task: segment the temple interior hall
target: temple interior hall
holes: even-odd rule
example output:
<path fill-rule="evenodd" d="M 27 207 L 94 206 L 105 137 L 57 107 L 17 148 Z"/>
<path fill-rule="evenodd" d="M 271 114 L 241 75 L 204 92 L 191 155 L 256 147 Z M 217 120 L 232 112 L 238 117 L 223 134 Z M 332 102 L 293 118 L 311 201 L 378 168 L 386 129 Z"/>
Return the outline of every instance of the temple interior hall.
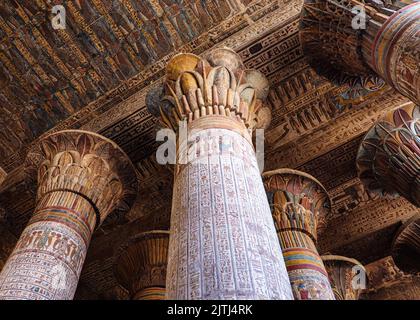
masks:
<path fill-rule="evenodd" d="M 0 2 L 0 300 L 420 300 L 420 0 L 4 0 Z"/>

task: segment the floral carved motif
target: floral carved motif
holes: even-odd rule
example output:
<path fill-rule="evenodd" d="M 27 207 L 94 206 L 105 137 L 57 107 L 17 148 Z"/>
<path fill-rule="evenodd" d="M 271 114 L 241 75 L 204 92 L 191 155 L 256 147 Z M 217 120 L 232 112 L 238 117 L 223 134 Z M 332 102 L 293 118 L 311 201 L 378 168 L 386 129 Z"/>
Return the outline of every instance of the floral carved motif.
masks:
<path fill-rule="evenodd" d="M 161 118 L 165 126 L 174 129 L 178 127 L 179 121 L 185 120 L 189 123 L 200 118 L 216 115 L 231 118 L 246 125 L 247 128 L 267 128 L 271 120 L 271 110 L 262 102 L 267 98 L 269 87 L 267 79 L 258 70 L 249 70 L 245 68 L 239 55 L 229 48 L 219 48 L 213 50 L 201 57 L 189 53 L 174 56 L 168 64 L 166 70 L 166 78 L 163 87 L 159 87 L 151 91 L 148 96 L 146 102 L 150 112 Z"/>
<path fill-rule="evenodd" d="M 399 194 L 418 207 L 420 206 L 420 140 L 419 136 L 420 130 L 420 108 L 410 103 L 408 103 L 388 113 L 375 124 L 368 132 L 360 145 L 357 157 L 357 168 L 359 177 L 367 188 L 371 191 L 381 195 L 388 194 Z"/>
<path fill-rule="evenodd" d="M 128 157 L 114 142 L 96 134 L 84 131 L 74 130 L 65 130 L 46 137 L 28 153 L 25 170 L 30 181 L 28 185 L 38 185 L 37 198 L 40 199 L 46 194 L 54 191 L 65 190 L 83 195 L 94 207 L 99 217 L 98 224 L 102 223 L 109 213 L 116 208 L 127 211 L 135 200 L 138 186 L 135 170 Z"/>

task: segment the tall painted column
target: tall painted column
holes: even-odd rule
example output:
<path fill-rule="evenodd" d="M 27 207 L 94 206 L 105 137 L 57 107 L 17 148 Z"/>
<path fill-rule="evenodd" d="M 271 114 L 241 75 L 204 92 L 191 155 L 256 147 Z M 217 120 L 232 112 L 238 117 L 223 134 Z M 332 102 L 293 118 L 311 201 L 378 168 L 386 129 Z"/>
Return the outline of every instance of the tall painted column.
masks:
<path fill-rule="evenodd" d="M 358 300 L 361 292 L 367 287 L 367 274 L 365 269 L 361 263 L 354 259 L 336 255 L 322 255 L 322 259 L 329 277 L 330 283 L 334 293 L 336 300 Z"/>
<path fill-rule="evenodd" d="M 31 182 L 38 186 L 35 212 L 23 232 L 0 274 L 0 299 L 57 300 L 72 299 L 74 295 L 89 243 L 93 232 L 114 209 L 123 210 L 128 209 L 136 196 L 137 182 L 134 168 L 125 153 L 113 142 L 99 135 L 84 131 L 73 130 L 58 132 L 44 137 L 29 153 L 26 160 L 25 167 Z"/>
<path fill-rule="evenodd" d="M 316 247 L 317 235 L 324 226 L 325 218 L 330 209 L 330 199 L 322 184 L 313 177 L 306 173 L 290 169 L 277 169 L 263 174 L 264 183 L 270 204 L 273 217 L 282 249 L 294 296 L 298 300 L 334 300 L 334 296 L 325 267 Z"/>
<path fill-rule="evenodd" d="M 403 95 L 409 98 L 416 103 L 420 105 L 420 2 L 414 2 L 408 5 L 399 2 L 400 7 L 386 6 L 381 2 L 364 1 L 351 0 L 347 1 L 335 0 L 305 0 L 302 13 L 301 38 L 304 52 L 308 57 L 312 66 L 322 75 L 337 83 L 357 81 L 366 82 L 367 76 L 378 75 Z"/>
<path fill-rule="evenodd" d="M 358 151 L 356 163 L 359 177 L 369 191 L 380 195 L 389 194 L 398 194 L 404 197 L 413 204 L 420 208 L 420 141 L 419 137 L 420 129 L 420 108 L 410 103 L 408 103 L 390 112 L 389 112 L 376 122 L 366 135 L 362 141 Z"/>
<path fill-rule="evenodd" d="M 420 214 L 416 213 L 414 216 L 404 223 L 395 236 L 392 244 L 391 253 L 393 259 L 397 267 L 401 270 L 407 273 L 411 273 L 415 274 L 420 272 Z"/>
<path fill-rule="evenodd" d="M 173 194 L 167 280 L 167 299 L 293 299 L 281 251 L 272 220 L 249 131 L 256 127 L 265 127 L 271 114 L 262 103 L 268 93 L 268 83 L 264 76 L 257 71 L 245 69 L 239 56 L 229 48 L 214 49 L 202 58 L 189 53 L 177 55 L 168 63 L 164 90 L 151 92 L 147 100 L 150 111 L 159 114 L 166 126 L 175 130 L 179 138 L 176 151 L 177 161 Z M 179 126 L 179 120 L 184 120 L 184 125 Z"/>
<path fill-rule="evenodd" d="M 120 253 L 117 258 L 114 267 L 114 273 L 119 283 L 129 291 L 132 300 L 165 300 L 166 275 L 169 240 L 169 231 L 157 230 L 140 234 L 132 239 L 120 248 Z"/>

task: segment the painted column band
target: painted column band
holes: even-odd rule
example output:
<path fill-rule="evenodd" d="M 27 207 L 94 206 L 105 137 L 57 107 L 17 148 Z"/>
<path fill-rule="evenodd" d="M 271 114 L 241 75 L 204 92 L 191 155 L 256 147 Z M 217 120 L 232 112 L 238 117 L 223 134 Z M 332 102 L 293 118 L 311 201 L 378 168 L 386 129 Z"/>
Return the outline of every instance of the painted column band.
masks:
<path fill-rule="evenodd" d="M 309 249 L 303 248 L 288 248 L 283 250 L 283 255 L 286 262 L 286 266 L 288 271 L 298 270 L 303 269 L 307 269 L 316 271 L 322 274 L 327 277 L 326 271 L 317 251 L 313 251 Z"/>

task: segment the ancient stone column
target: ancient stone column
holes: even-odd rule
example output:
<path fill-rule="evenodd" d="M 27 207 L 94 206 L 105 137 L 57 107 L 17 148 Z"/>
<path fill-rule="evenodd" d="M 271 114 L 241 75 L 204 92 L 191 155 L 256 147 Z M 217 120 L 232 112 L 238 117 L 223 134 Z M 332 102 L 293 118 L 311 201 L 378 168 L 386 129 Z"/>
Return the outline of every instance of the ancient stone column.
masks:
<path fill-rule="evenodd" d="M 380 195 L 389 194 L 399 194 L 418 207 L 420 207 L 420 142 L 419 138 L 420 126 L 420 108 L 410 103 L 407 103 L 399 108 L 389 112 L 376 122 L 366 135 L 362 141 L 358 151 L 356 163 L 359 177 L 369 191 Z"/>
<path fill-rule="evenodd" d="M 420 272 L 420 214 L 415 214 L 413 217 L 404 223 L 395 236 L 392 245 L 392 250 L 391 248 L 392 257 L 397 267 L 401 270 L 407 273 L 411 273 L 415 274 Z"/>
<path fill-rule="evenodd" d="M 367 283 L 367 278 L 366 271 L 362 264 L 356 260 L 342 256 L 334 255 L 323 255 L 321 257 L 327 271 L 332 289 L 336 300 L 358 300 L 359 296 L 363 289 L 366 289 Z"/>
<path fill-rule="evenodd" d="M 125 153 L 113 142 L 99 135 L 85 131 L 71 130 L 51 134 L 45 137 L 31 149 L 27 157 L 25 167 L 31 183 L 37 184 L 36 208 L 0 275 L 0 299 L 60 300 L 73 298 L 91 237 L 93 232 L 114 209 L 125 210 L 129 208 L 136 195 L 137 181 L 134 168 Z"/>
<path fill-rule="evenodd" d="M 172 58 L 167 67 L 164 91 L 150 93 L 147 102 L 150 111 L 161 116 L 163 123 L 177 132 L 179 139 L 176 152 L 177 161 L 173 194 L 167 280 L 167 299 L 293 299 L 280 247 L 276 235 L 249 131 L 256 127 L 265 127 L 271 114 L 262 103 L 268 93 L 268 83 L 264 76 L 255 70 L 246 70 L 239 56 L 230 49 L 222 48 L 211 51 L 203 57 L 190 54 L 181 54 Z M 180 119 L 184 123 L 179 127 Z"/>
<path fill-rule="evenodd" d="M 380 1 L 334 0 L 306 0 L 302 12 L 301 37 L 304 52 L 313 67 L 321 74 L 338 84 L 360 81 L 364 84 L 371 75 L 379 76 L 403 95 L 409 98 L 415 103 L 420 104 L 420 2 L 415 2 L 408 5 L 398 1 L 399 7 L 384 4 Z"/>
<path fill-rule="evenodd" d="M 325 218 L 330 209 L 330 199 L 323 185 L 313 177 L 306 173 L 290 169 L 277 169 L 263 174 L 264 183 L 271 208 L 272 214 L 285 261 L 294 296 L 298 300 L 334 300 L 334 296 L 325 267 L 316 247 L 317 235 L 324 227 Z"/>
<path fill-rule="evenodd" d="M 165 297 L 166 276 L 168 252 L 169 240 L 169 231 L 155 230 L 140 234 L 132 239 L 120 248 L 120 252 L 114 264 L 114 273 L 119 283 L 128 290 L 133 300 L 163 300 Z"/>

